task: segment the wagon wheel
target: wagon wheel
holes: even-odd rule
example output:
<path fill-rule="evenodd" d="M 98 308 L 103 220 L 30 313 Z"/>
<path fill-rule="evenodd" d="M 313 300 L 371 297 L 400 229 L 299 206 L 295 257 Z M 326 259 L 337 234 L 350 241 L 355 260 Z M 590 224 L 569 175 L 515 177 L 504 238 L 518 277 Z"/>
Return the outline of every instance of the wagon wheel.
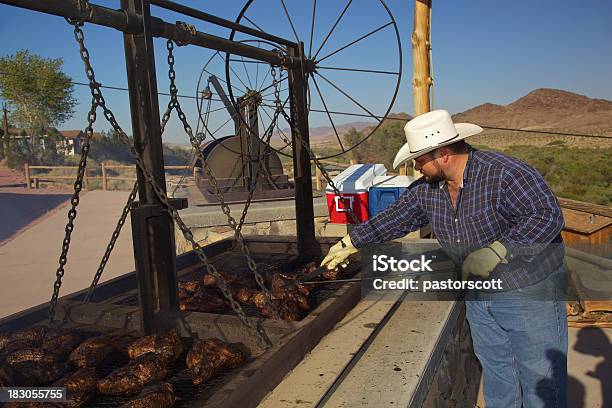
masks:
<path fill-rule="evenodd" d="M 197 82 L 196 93 L 196 103 L 199 117 L 196 131 L 202 139 L 209 138 L 220 141 L 230 135 L 236 135 L 235 120 L 230 110 L 237 108 L 236 103 L 232 104 L 230 93 L 237 99 L 255 91 L 261 100 L 256 106 L 258 121 L 258 129 L 251 129 L 255 133 L 265 142 L 265 136 L 271 127 L 277 141 L 274 149 L 280 154 L 290 157 L 291 147 L 291 135 L 290 126 L 283 116 L 274 114 L 274 86 L 271 67 L 267 64 L 261 63 L 255 67 L 252 79 L 249 71 L 236 72 L 242 73 L 245 79 L 230 85 L 225 79 L 226 61 L 221 52 L 217 51 L 204 64 Z M 276 44 L 263 40 L 243 40 L 242 42 L 256 47 L 275 48 Z M 242 153 L 220 142 L 219 146 L 238 155 Z M 282 95 L 287 99 L 288 91 L 285 86 L 280 89 Z M 276 68 L 278 79 L 280 79 L 280 70 Z M 288 111 L 289 103 L 285 105 Z"/>
<path fill-rule="evenodd" d="M 308 70 L 307 76 L 309 93 L 308 119 L 311 132 L 311 144 L 320 143 L 321 139 L 314 129 L 323 127 L 323 131 L 330 130 L 324 141 L 325 151 L 320 155 L 322 159 L 335 157 L 348 152 L 371 137 L 393 107 L 400 85 L 402 65 L 400 37 L 396 22 L 383 0 L 372 0 L 365 2 L 355 2 L 349 0 L 344 4 L 337 2 L 290 2 L 278 0 L 278 8 L 270 7 L 270 1 L 248 0 L 235 22 L 303 43 Z M 266 63 L 230 54 L 225 54 L 225 81 L 230 100 L 235 107 L 243 91 L 254 90 L 262 96 L 262 108 L 271 118 L 275 105 L 266 99 L 273 89 L 268 83 L 263 86 L 255 81 L 262 68 L 270 69 Z M 280 154 L 291 156 L 290 141 L 290 127 L 287 122 L 287 127 L 278 126 L 272 148 Z M 280 102 L 289 113 L 287 75 L 286 71 L 280 71 Z M 252 36 L 232 30 L 229 40 L 255 41 L 259 47 L 270 49 L 270 42 L 254 40 Z M 346 140 L 342 135 L 347 130 L 346 121 L 359 121 L 352 126 L 361 129 L 362 137 L 357 140 Z M 286 51 L 284 46 L 275 43 L 275 48 L 282 52 Z M 280 114 L 279 124 L 286 123 Z M 307 17 L 295 20 L 296 15 Z"/>

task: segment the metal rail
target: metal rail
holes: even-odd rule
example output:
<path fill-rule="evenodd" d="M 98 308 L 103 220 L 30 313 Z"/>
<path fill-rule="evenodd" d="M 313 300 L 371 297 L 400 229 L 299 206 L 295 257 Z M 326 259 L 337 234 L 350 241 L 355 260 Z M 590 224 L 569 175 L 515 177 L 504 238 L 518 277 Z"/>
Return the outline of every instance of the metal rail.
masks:
<path fill-rule="evenodd" d="M 114 28 L 127 34 L 139 34 L 143 32 L 143 20 L 141 15 L 130 11 L 112 9 L 90 3 L 90 12 L 80 9 L 76 0 L 55 0 L 51 1 L 29 0 L 0 0 L 0 3 L 72 19 L 86 21 L 93 24 Z M 191 33 L 180 25 L 166 22 L 160 18 L 151 16 L 150 21 L 150 34 L 154 37 L 166 38 L 184 44 L 192 44 L 219 51 L 227 52 L 249 58 L 260 60 L 271 64 L 288 68 L 300 66 L 300 59 L 293 57 L 284 57 L 273 51 L 266 50 L 246 44 L 228 40 L 220 37 L 200 32 Z"/>
<path fill-rule="evenodd" d="M 297 43 L 264 32 L 260 30 L 255 29 L 215 16 L 190 7 L 166 0 L 151 0 L 150 4 L 186 15 L 217 25 L 236 30 L 243 33 L 252 35 L 261 39 L 267 40 L 290 47 L 298 47 Z"/>

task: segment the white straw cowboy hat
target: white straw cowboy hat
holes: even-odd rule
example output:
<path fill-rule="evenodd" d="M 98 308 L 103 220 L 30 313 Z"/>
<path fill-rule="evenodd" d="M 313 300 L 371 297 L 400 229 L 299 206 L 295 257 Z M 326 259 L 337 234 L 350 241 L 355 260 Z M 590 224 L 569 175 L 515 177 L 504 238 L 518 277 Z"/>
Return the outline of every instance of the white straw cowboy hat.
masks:
<path fill-rule="evenodd" d="M 394 160 L 393 167 L 394 168 L 407 161 L 415 158 L 432 151 L 440 147 L 454 143 L 484 131 L 481 127 L 470 123 L 453 123 L 450 114 L 445 110 L 435 110 L 415 117 L 406 124 L 404 128 L 407 142 L 398 152 Z"/>

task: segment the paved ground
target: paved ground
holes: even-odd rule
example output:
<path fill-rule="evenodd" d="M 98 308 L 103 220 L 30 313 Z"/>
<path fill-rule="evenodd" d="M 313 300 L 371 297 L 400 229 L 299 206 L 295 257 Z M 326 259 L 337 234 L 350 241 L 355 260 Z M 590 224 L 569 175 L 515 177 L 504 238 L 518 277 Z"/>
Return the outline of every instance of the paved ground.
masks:
<path fill-rule="evenodd" d="M 51 192 L 42 190 L 28 190 L 24 188 L 0 188 L 0 214 L 3 214 L 3 221 L 0 225 L 0 243 L 10 239 L 26 228 L 40 221 L 55 211 L 71 197 L 71 193 L 66 190 L 52 190 Z"/>
<path fill-rule="evenodd" d="M 587 329 L 569 328 L 569 344 L 568 365 L 569 369 L 568 390 L 568 407 L 583 408 L 597 408 L 612 407 L 612 329 Z"/>
<path fill-rule="evenodd" d="M 63 206 L 20 231 L 15 237 L 5 225 L 1 231 L 14 236 L 0 245 L 0 262 L 3 282 L 0 286 L 0 318 L 26 308 L 37 305 L 49 300 L 58 262 L 67 216 L 68 208 L 65 201 Z M 74 230 L 61 293 L 66 294 L 88 287 L 95 272 L 129 193 L 119 192 L 90 191 L 82 195 Z M 102 281 L 134 270 L 130 222 L 126 222 L 123 230 L 104 273 Z M 56 199 L 54 194 L 50 194 L 49 202 L 37 200 L 35 195 L 0 194 L 0 205 L 4 219 L 20 218 L 14 214 L 20 214 L 26 198 L 31 202 L 24 206 L 40 212 Z"/>

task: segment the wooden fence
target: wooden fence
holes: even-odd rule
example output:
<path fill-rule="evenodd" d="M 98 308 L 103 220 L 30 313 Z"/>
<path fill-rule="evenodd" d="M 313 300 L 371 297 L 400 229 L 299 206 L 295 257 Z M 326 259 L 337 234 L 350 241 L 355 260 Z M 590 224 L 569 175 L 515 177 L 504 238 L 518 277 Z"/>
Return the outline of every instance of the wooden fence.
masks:
<path fill-rule="evenodd" d="M 49 181 L 62 180 L 75 181 L 75 176 L 78 166 L 32 166 L 27 163 L 24 166 L 24 176 L 27 188 L 39 188 L 40 181 Z M 102 162 L 99 168 L 99 175 L 93 176 L 89 174 L 95 169 L 87 167 L 83 180 L 83 188 L 88 190 L 90 181 L 95 180 L 101 180 L 101 185 L 103 190 L 108 190 L 109 181 L 136 181 L 136 177 L 116 176 L 109 175 L 109 171 L 114 170 L 136 170 L 136 165 L 113 165 Z M 35 174 L 37 170 L 74 170 L 73 174 L 69 175 Z M 192 166 L 164 166 L 165 170 L 189 170 Z M 97 168 L 94 172 L 98 173 Z"/>
<path fill-rule="evenodd" d="M 62 180 L 74 181 L 78 166 L 33 166 L 26 163 L 24 166 L 24 175 L 27 188 L 39 188 L 40 182 Z M 109 170 L 136 170 L 135 165 L 113 165 L 102 162 L 99 169 L 89 168 L 86 170 L 83 181 L 83 188 L 88 190 L 90 181 L 95 180 L 101 180 L 101 185 L 103 190 L 108 190 L 109 181 L 135 181 L 137 177 L 115 176 L 109 175 Z M 343 170 L 358 162 L 352 160 L 348 163 L 339 162 L 330 160 L 319 160 L 324 165 Z M 312 178 L 315 184 L 315 189 L 319 191 L 323 190 L 325 180 L 318 166 L 315 166 L 315 174 Z M 42 174 L 35 174 L 37 170 L 73 170 L 74 174 L 66 175 Z M 192 166 L 164 166 L 165 170 L 189 170 Z M 285 173 L 289 175 L 290 179 L 293 177 L 293 168 L 286 168 Z M 92 171 L 101 175 L 90 175 Z M 192 175 L 195 179 L 195 168 Z M 391 171 L 387 174 L 394 174 Z M 336 175 L 332 172 L 331 176 Z"/>

